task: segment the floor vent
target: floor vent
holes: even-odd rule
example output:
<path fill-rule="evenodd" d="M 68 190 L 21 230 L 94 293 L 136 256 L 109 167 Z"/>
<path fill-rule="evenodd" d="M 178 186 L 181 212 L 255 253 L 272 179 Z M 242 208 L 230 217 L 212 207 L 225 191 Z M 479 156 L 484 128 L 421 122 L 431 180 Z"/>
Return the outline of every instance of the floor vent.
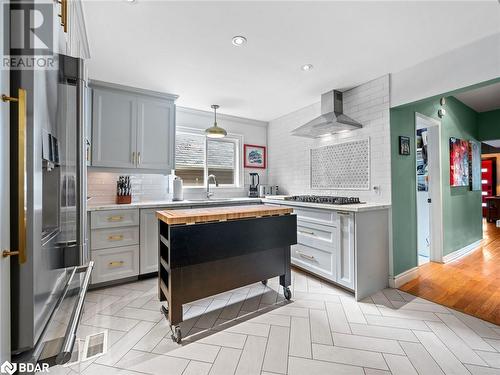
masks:
<path fill-rule="evenodd" d="M 81 361 L 85 361 L 102 355 L 107 352 L 108 344 L 108 331 L 103 331 L 86 337 L 81 358 Z"/>

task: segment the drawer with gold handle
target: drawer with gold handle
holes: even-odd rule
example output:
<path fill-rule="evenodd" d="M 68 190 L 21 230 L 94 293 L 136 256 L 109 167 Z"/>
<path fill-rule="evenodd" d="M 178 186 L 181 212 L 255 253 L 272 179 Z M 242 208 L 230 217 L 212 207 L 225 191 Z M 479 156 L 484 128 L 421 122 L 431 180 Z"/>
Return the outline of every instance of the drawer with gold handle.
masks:
<path fill-rule="evenodd" d="M 94 262 L 95 266 L 92 275 L 92 284 L 97 284 L 110 281 L 124 279 L 136 276 L 139 274 L 139 245 L 134 245 L 132 246 L 125 246 L 99 250 L 91 250 L 91 258 Z"/>
<path fill-rule="evenodd" d="M 125 263 L 125 262 L 121 260 L 119 261 L 112 261 L 108 263 L 108 266 L 111 267 L 120 267 L 124 265 Z"/>
<path fill-rule="evenodd" d="M 124 220 L 123 216 L 111 216 L 107 218 L 107 221 L 110 222 L 119 222 Z"/>
<path fill-rule="evenodd" d="M 298 244 L 292 246 L 291 255 L 291 260 L 293 264 L 314 273 L 331 280 L 335 280 L 336 270 L 336 253 L 329 252 L 318 248 Z"/>
<path fill-rule="evenodd" d="M 122 246 L 135 245 L 139 245 L 139 227 L 136 226 L 132 227 L 115 228 L 105 229 L 95 229 L 91 230 L 91 249 L 96 250 L 117 247 Z"/>
<path fill-rule="evenodd" d="M 92 229 L 111 228 L 133 226 L 139 226 L 139 209 L 120 209 L 116 210 L 91 211 L 91 221 L 90 225 Z"/>
<path fill-rule="evenodd" d="M 303 230 L 298 230 L 298 233 L 303 234 L 314 236 L 316 235 L 315 232 L 311 231 Z"/>
<path fill-rule="evenodd" d="M 328 226 L 309 222 L 301 220 L 297 220 L 297 243 L 332 252 L 338 247 L 336 239 L 338 239 L 337 228 L 333 226 Z"/>
<path fill-rule="evenodd" d="M 124 239 L 124 236 L 122 235 L 110 235 L 109 237 L 108 235 L 108 240 L 113 241 L 120 241 Z"/>
<path fill-rule="evenodd" d="M 297 251 L 297 253 L 300 257 L 313 261 L 315 260 L 315 257 L 312 255 L 307 254 L 300 251 Z"/>

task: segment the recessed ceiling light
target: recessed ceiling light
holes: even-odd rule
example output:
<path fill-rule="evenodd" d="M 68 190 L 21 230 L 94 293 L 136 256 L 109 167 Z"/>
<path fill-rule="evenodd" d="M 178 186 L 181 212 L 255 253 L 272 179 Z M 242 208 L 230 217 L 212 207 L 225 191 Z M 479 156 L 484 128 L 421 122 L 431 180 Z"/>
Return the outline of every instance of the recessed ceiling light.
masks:
<path fill-rule="evenodd" d="M 232 39 L 232 44 L 236 46 L 240 46 L 244 45 L 247 41 L 247 39 L 243 36 L 234 36 Z"/>
<path fill-rule="evenodd" d="M 135 0 L 125 0 L 126 2 L 130 3 L 134 3 L 137 1 Z"/>
<path fill-rule="evenodd" d="M 313 65 L 311 64 L 306 64 L 302 66 L 301 65 L 301 69 L 304 71 L 309 71 L 313 69 Z"/>

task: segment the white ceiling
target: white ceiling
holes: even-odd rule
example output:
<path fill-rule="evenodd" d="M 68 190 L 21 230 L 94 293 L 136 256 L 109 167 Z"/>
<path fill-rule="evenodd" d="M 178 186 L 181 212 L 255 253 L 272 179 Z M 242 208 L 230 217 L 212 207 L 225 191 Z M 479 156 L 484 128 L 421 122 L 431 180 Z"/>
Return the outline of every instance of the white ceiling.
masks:
<path fill-rule="evenodd" d="M 478 112 L 484 112 L 493 110 L 500 109 L 500 82 L 494 84 L 486 86 L 471 90 L 455 95 L 456 98 L 471 108 Z"/>
<path fill-rule="evenodd" d="M 85 10 L 92 57 L 89 66 L 90 78 L 179 94 L 178 105 L 210 111 L 210 104 L 219 104 L 223 113 L 267 121 L 319 101 L 321 93 L 334 88 L 349 88 L 390 72 L 396 72 L 430 58 L 500 31 L 500 6 L 496 0 L 478 1 L 387 2 L 369 1 L 292 2 L 282 1 L 181 2 L 141 0 L 129 4 L 126 0 L 105 1 L 85 1 Z M 245 35 L 249 42 L 243 47 L 232 46 L 231 38 L 236 35 Z M 303 72 L 299 67 L 307 63 L 315 65 L 313 71 Z"/>

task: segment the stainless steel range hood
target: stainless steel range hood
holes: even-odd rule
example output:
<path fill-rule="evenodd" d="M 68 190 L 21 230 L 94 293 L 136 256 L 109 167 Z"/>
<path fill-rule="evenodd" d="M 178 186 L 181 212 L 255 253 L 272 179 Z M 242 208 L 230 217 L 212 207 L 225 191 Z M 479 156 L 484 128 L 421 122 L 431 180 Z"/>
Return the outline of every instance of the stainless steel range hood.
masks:
<path fill-rule="evenodd" d="M 343 93 L 336 90 L 332 90 L 321 95 L 321 115 L 292 131 L 292 135 L 304 137 L 315 138 L 352 130 L 362 128 L 362 124 L 351 118 L 343 113 Z"/>

